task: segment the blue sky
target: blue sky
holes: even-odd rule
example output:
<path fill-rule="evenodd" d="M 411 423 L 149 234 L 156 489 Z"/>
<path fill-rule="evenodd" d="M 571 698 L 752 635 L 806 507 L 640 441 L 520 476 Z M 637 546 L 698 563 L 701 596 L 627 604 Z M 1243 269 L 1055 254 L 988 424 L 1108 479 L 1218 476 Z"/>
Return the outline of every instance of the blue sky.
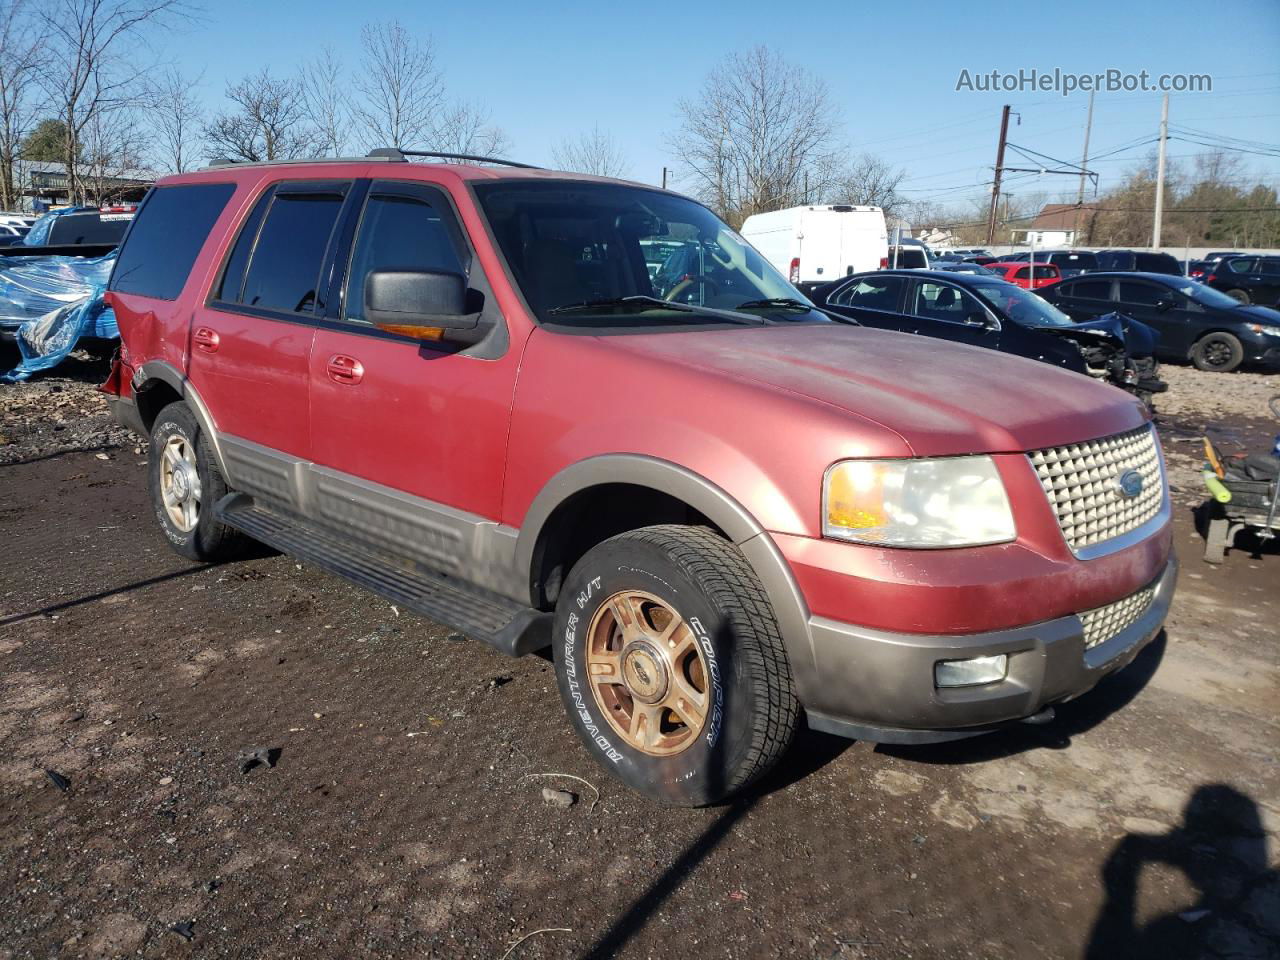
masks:
<path fill-rule="evenodd" d="M 840 134 L 852 153 L 871 152 L 908 171 L 901 188 L 912 198 L 956 203 L 980 192 L 993 164 L 1000 106 L 1010 102 L 1022 120 L 1010 128 L 1010 141 L 1054 157 L 1079 162 L 1088 94 L 955 92 L 959 72 L 1050 70 L 1212 74 L 1213 92 L 1172 94 L 1170 122 L 1221 136 L 1280 145 L 1280 1 L 1238 0 L 1222 10 L 1202 1 L 1129 4 L 1083 0 L 1071 3 L 974 5 L 926 3 L 517 3 L 455 4 L 317 0 L 307 3 L 224 0 L 207 6 L 203 21 L 173 37 L 183 69 L 204 73 L 203 95 L 216 108 L 226 83 L 269 63 L 276 75 L 289 75 L 314 51 L 330 43 L 354 66 L 361 23 L 390 18 L 432 37 L 452 93 L 485 105 L 513 143 L 512 156 L 537 164 L 549 163 L 554 143 L 597 125 L 610 132 L 628 156 L 632 178 L 657 183 L 663 166 L 673 164 L 665 138 L 678 127 L 677 100 L 695 94 L 708 70 L 729 53 L 764 43 L 826 81 L 842 115 Z M 1150 146 L 1101 157 L 1125 143 L 1157 134 L 1160 104 L 1159 93 L 1098 94 L 1091 149 L 1100 172 L 1113 178 L 1132 166 Z M 1008 190 L 1057 193 L 1077 183 L 1064 177 L 1030 175 L 1010 182 Z M 1248 171 L 1280 187 L 1280 158 L 1244 155 Z M 1185 163 L 1208 147 L 1173 141 L 1169 155 Z"/>

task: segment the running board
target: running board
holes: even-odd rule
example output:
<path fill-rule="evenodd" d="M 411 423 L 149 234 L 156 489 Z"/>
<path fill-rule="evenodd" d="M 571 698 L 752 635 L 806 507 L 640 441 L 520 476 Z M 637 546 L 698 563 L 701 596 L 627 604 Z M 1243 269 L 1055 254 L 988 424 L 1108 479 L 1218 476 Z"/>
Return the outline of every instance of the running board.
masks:
<path fill-rule="evenodd" d="M 264 507 L 244 493 L 229 493 L 214 506 L 217 519 L 267 545 L 348 580 L 399 605 L 484 642 L 511 656 L 521 656 L 550 646 L 552 615 L 523 605 L 511 599 L 449 577 L 425 571 L 383 553 L 351 541 L 307 521 Z"/>

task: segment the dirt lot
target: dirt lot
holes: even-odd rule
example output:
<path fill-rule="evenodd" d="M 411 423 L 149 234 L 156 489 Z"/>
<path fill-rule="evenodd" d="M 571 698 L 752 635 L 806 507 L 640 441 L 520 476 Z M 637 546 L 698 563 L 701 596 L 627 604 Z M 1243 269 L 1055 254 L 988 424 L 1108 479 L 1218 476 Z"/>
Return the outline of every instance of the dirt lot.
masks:
<path fill-rule="evenodd" d="M 1189 507 L 1199 501 L 1195 436 L 1211 420 L 1241 442 L 1261 446 L 1276 430 L 1260 403 L 1280 380 L 1166 368 L 1174 385 L 1162 427 L 1174 480 L 1182 580 L 1166 637 L 1089 696 L 1062 708 L 1055 723 L 932 748 L 881 748 L 808 734 L 768 784 L 729 807 L 697 811 L 659 809 L 607 781 L 566 725 L 546 660 L 513 661 L 280 555 L 215 568 L 192 566 L 170 553 L 148 509 L 139 441 L 110 426 L 90 384 L 103 371 L 83 362 L 63 375 L 0 391 L 0 674 L 0 957 L 503 957 L 518 939 L 510 957 L 1274 957 L 1280 955 L 1280 629 L 1280 551 L 1234 552 L 1220 569 L 1203 565 Z M 242 772 L 236 755 L 246 748 L 271 748 L 276 763 Z M 581 799 L 567 810 L 543 804 L 544 785 L 574 791 Z"/>

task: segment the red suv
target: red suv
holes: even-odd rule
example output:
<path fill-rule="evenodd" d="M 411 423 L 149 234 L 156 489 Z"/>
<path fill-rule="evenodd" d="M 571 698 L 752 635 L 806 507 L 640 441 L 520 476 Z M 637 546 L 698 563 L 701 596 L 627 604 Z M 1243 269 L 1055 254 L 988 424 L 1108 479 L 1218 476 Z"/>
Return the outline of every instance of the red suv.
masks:
<path fill-rule="evenodd" d="M 1025 289 L 1038 289 L 1058 282 L 1061 278 L 1060 268 L 1050 263 L 1034 263 L 1011 261 L 997 261 L 985 265 L 986 269 L 998 274 L 1003 279 Z"/>
<path fill-rule="evenodd" d="M 1039 719 L 1127 663 L 1161 628 L 1174 588 L 1169 499 L 1157 437 L 1141 402 L 1092 378 L 990 351 L 830 322 L 715 214 L 693 200 L 642 185 L 524 168 L 406 162 L 395 150 L 375 157 L 318 163 L 230 165 L 163 179 L 149 195 L 122 247 L 108 293 L 124 337 L 111 398 L 120 421 L 151 435 L 149 483 L 159 524 L 176 551 L 199 560 L 227 559 L 250 537 L 290 553 L 516 656 L 551 646 L 567 717 L 598 762 L 625 782 L 668 804 L 712 804 L 753 782 L 784 753 L 802 716 L 815 729 L 878 742 L 924 742 L 968 736 L 1026 718 Z M 646 254 L 682 255 L 680 270 L 649 270 Z"/>

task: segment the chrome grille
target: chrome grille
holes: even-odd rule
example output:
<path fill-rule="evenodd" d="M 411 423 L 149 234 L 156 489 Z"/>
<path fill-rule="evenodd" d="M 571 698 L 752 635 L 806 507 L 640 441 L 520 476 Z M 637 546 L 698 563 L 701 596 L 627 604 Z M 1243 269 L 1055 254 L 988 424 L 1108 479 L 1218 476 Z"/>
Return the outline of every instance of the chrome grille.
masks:
<path fill-rule="evenodd" d="M 1158 514 L 1164 499 L 1164 481 L 1154 428 L 1149 425 L 1129 432 L 1091 441 L 1029 452 L 1029 457 L 1056 514 L 1065 539 L 1075 554 L 1140 527 Z M 1120 491 L 1120 477 L 1135 470 L 1143 479 L 1141 491 L 1135 496 L 1128 497 Z"/>
<path fill-rule="evenodd" d="M 1083 626 L 1083 632 L 1086 650 L 1091 649 L 1109 640 L 1139 620 L 1151 604 L 1156 590 L 1156 584 L 1152 585 L 1116 602 L 1078 614 Z"/>

